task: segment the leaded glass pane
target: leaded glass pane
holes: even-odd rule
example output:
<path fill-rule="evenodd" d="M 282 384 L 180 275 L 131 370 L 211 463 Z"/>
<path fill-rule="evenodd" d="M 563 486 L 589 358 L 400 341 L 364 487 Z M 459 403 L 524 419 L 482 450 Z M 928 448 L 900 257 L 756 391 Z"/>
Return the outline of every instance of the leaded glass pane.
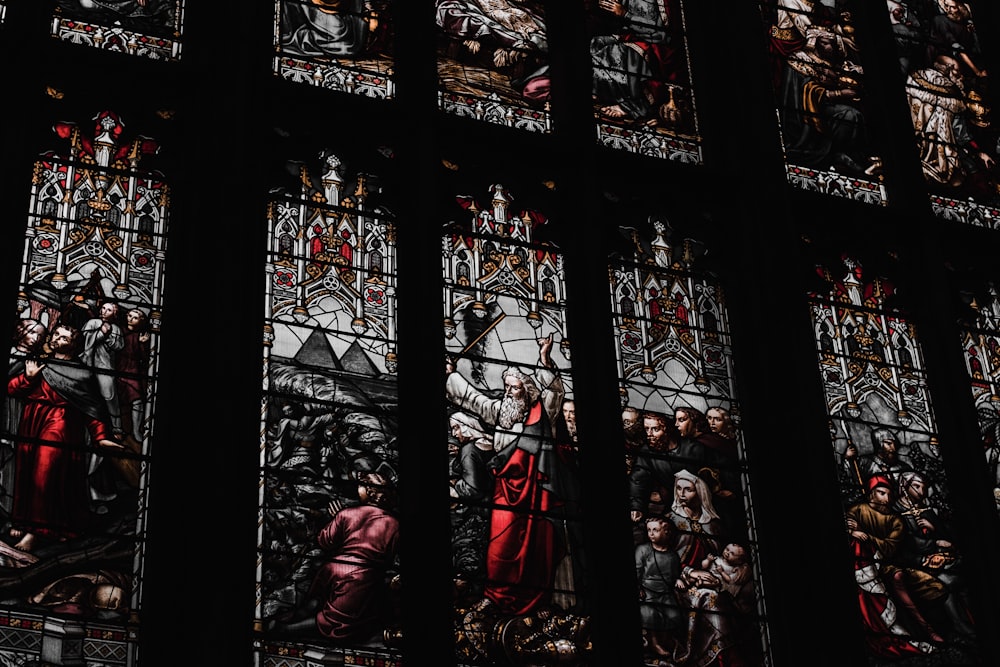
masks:
<path fill-rule="evenodd" d="M 546 220 L 544 213 L 514 204 L 514 196 L 501 185 L 493 185 L 488 198 L 456 197 L 466 216 L 443 238 L 444 324 L 447 378 L 445 389 L 449 404 L 452 514 L 452 557 L 458 589 L 456 604 L 457 653 L 462 665 L 485 665 L 509 658 L 518 664 L 548 664 L 553 661 L 580 662 L 589 651 L 588 611 L 582 584 L 584 573 L 579 479 L 576 464 L 578 448 L 569 340 L 565 320 L 565 280 L 561 253 L 536 237 Z"/>
<path fill-rule="evenodd" d="M 445 112 L 486 122 L 537 132 L 548 132 L 552 128 L 548 107 L 549 94 L 548 49 L 543 3 L 535 0 L 436 0 L 436 22 L 439 34 L 438 51 L 439 105 Z"/>
<path fill-rule="evenodd" d="M 1000 511 L 1000 296 L 995 285 L 990 284 L 978 293 L 967 293 L 968 316 L 962 320 L 962 346 L 983 442 L 984 452 L 993 488 L 993 494 L 998 511 Z"/>
<path fill-rule="evenodd" d="M 375 175 L 359 170 L 338 154 L 325 151 L 317 164 L 290 163 L 298 187 L 276 190 L 267 212 L 269 244 L 266 271 L 260 459 L 260 503 L 256 656 L 267 664 L 293 657 L 321 664 L 397 664 L 398 561 L 399 523 L 395 513 L 399 455 L 397 437 L 395 222 Z"/>
<path fill-rule="evenodd" d="M 949 481 L 941 456 L 942 447 L 952 446 L 939 441 L 916 327 L 893 305 L 895 286 L 881 277 L 868 277 L 857 260 L 845 256 L 841 265 L 817 268 L 826 285 L 810 295 L 810 308 L 842 502 L 845 512 L 846 534 L 853 562 L 861 617 L 873 665 L 908 664 L 907 659 L 926 657 L 931 665 L 941 656 L 951 656 L 958 664 L 978 664 L 974 632 L 965 600 L 967 582 L 963 573 L 962 548 L 953 537 Z"/>
<path fill-rule="evenodd" d="M 1000 199 L 996 166 L 998 133 L 991 119 L 988 92 L 989 82 L 970 5 L 960 0 L 939 0 L 932 2 L 909 0 L 887 0 L 900 66 L 906 81 L 906 94 L 918 146 L 920 162 L 935 213 L 943 218 L 993 228 L 1000 226 Z"/>
<path fill-rule="evenodd" d="M 143 166 L 158 148 L 153 140 L 127 132 L 121 117 L 105 110 L 87 124 L 57 122 L 53 128 L 69 150 L 46 152 L 35 162 L 9 367 L 5 419 L 0 440 L 0 514 L 3 518 L 3 536 L 0 542 L 0 578 L 7 592 L 0 607 L 1 647 L 22 659 L 39 659 L 43 634 L 63 659 L 82 649 L 114 657 L 117 664 L 135 665 L 134 623 L 140 618 L 150 445 L 155 424 L 169 191 L 161 175 Z"/>
<path fill-rule="evenodd" d="M 276 0 L 274 72 L 283 79 L 347 93 L 382 99 L 392 98 L 394 94 L 392 70 L 393 31 L 389 0 Z"/>
<path fill-rule="evenodd" d="M 587 7 L 591 37 L 590 44 L 594 101 L 599 143 L 625 151 L 683 162 L 700 163 L 702 159 L 691 81 L 682 0 L 588 0 Z"/>
<path fill-rule="evenodd" d="M 865 81 L 850 12 L 845 1 L 817 2 L 810 0 L 767 0 L 761 4 L 768 39 L 772 82 L 778 101 L 778 113 L 788 181 L 796 187 L 875 204 L 884 204 L 887 196 L 882 182 L 880 149 L 866 122 Z"/>
<path fill-rule="evenodd" d="M 764 665 L 770 663 L 747 466 L 736 395 L 725 292 L 712 274 L 697 269 L 705 247 L 690 239 L 680 238 L 668 224 L 656 219 L 651 224 L 620 228 L 634 247 L 612 258 L 610 279 L 625 442 L 624 450 L 646 665 L 658 666 L 667 655 L 678 666 L 716 664 Z"/>
<path fill-rule="evenodd" d="M 177 60 L 181 54 L 184 0 L 58 0 L 55 13 L 52 20 L 51 34 L 58 39 L 99 49 L 130 54 L 157 60 Z"/>

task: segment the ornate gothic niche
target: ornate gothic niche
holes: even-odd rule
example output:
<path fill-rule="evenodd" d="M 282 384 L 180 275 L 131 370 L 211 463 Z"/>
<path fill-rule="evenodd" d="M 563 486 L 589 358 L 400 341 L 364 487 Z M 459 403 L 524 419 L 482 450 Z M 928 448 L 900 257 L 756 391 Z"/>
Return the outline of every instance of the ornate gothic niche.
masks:
<path fill-rule="evenodd" d="M 759 572 L 752 503 L 735 381 L 725 292 L 717 277 L 705 268 L 706 245 L 677 232 L 665 217 L 653 216 L 618 227 L 625 243 L 610 256 L 609 290 L 612 301 L 622 412 L 624 469 L 628 477 L 629 501 L 638 584 L 646 665 L 659 665 L 666 654 L 679 665 L 694 665 L 719 660 L 751 665 L 768 664 L 769 644 Z"/>
<path fill-rule="evenodd" d="M 845 0 L 823 3 L 806 0 L 767 0 L 761 3 L 763 26 L 767 36 L 773 84 L 778 102 L 778 112 L 788 180 L 795 187 L 873 204 L 886 204 L 886 193 L 882 180 L 881 146 L 870 132 L 865 118 L 864 73 L 861 67 L 854 26 Z"/>
<path fill-rule="evenodd" d="M 0 605 L 0 616 L 12 621 L 0 644 L 0 651 L 13 660 L 37 661 L 44 642 L 60 660 L 75 655 L 114 655 L 123 665 L 135 665 L 135 627 L 141 620 L 148 474 L 155 427 L 170 190 L 162 175 L 147 166 L 158 143 L 135 133 L 116 112 L 102 111 L 86 123 L 59 121 L 52 126 L 61 147 L 41 154 L 34 165 L 16 310 L 18 314 L 10 356 L 7 416 L 0 438 L 0 512 L 3 522 L 0 544 L 0 577 L 8 594 Z"/>
<path fill-rule="evenodd" d="M 1000 292 L 996 283 L 971 270 L 963 271 L 954 270 L 953 275 L 962 313 L 959 323 L 962 349 L 978 420 L 984 455 L 993 487 L 993 496 L 1000 512 L 1000 433 Z"/>
<path fill-rule="evenodd" d="M 441 109 L 448 113 L 481 121 L 536 132 L 551 132 L 551 119 L 549 111 L 549 62 L 545 15 L 542 2 L 535 0 L 489 0 L 482 2 L 463 0 L 437 0 L 435 4 L 438 52 L 439 96 Z"/>
<path fill-rule="evenodd" d="M 337 91 L 380 99 L 394 98 L 393 61 L 394 37 L 389 0 L 275 0 L 275 34 L 273 71 L 283 79 Z"/>
<path fill-rule="evenodd" d="M 900 68 L 905 79 L 905 90 L 919 152 L 920 162 L 935 213 L 942 218 L 993 229 L 1000 227 L 1000 173 L 997 169 L 997 141 L 1000 132 L 995 125 L 992 111 L 994 96 L 989 94 L 989 81 L 981 47 L 983 40 L 994 37 L 975 26 L 972 6 L 963 0 L 937 0 L 931 3 L 912 0 L 886 0 Z"/>
<path fill-rule="evenodd" d="M 283 655 L 319 661 L 376 661 L 400 665 L 398 603 L 399 588 L 397 548 L 400 528 L 395 512 L 399 464 L 396 335 L 396 219 L 377 175 L 363 171 L 343 153 L 325 150 L 312 160 L 286 163 L 289 186 L 275 189 L 267 209 L 268 255 L 266 268 L 260 456 L 260 520 L 255 652 L 260 660 L 272 661 Z M 365 540 L 366 556 L 346 573 L 338 562 L 344 539 Z"/>
<path fill-rule="evenodd" d="M 57 39 L 94 48 L 158 60 L 178 60 L 181 55 L 184 5 L 184 0 L 57 0 L 55 12 L 53 16 L 50 34 Z"/>
<path fill-rule="evenodd" d="M 856 256 L 844 255 L 837 261 L 817 265 L 818 287 L 809 294 L 820 375 L 826 400 L 833 454 L 847 526 L 868 648 L 874 664 L 889 665 L 919 655 L 937 665 L 943 651 L 975 663 L 975 636 L 965 604 L 961 560 L 948 528 L 952 517 L 949 482 L 941 456 L 943 446 L 938 437 L 918 333 L 895 298 L 897 286 L 879 274 L 867 271 Z M 911 563 L 898 577 L 892 563 Z M 879 542 L 892 535 L 903 536 L 890 542 Z M 872 557 L 875 544 L 879 545 L 879 558 Z"/>
<path fill-rule="evenodd" d="M 699 131 L 690 72 L 683 0 L 648 0 L 630 3 L 624 18 L 616 16 L 614 9 L 604 7 L 596 0 L 588 0 L 586 8 L 589 28 L 595 97 L 594 107 L 599 143 L 619 150 L 697 165 L 702 162 Z"/>
<path fill-rule="evenodd" d="M 589 602 L 585 594 L 579 481 L 575 464 L 578 449 L 572 372 L 570 334 L 565 320 L 566 290 L 562 255 L 554 244 L 540 240 L 549 217 L 500 184 L 493 184 L 477 195 L 455 195 L 452 210 L 456 217 L 442 237 L 444 350 L 449 362 L 445 391 L 449 402 L 452 515 L 452 558 L 456 588 L 456 652 L 462 665 L 485 665 L 508 659 L 517 664 L 585 664 L 590 653 Z M 496 475 L 489 474 L 489 466 L 499 469 Z"/>

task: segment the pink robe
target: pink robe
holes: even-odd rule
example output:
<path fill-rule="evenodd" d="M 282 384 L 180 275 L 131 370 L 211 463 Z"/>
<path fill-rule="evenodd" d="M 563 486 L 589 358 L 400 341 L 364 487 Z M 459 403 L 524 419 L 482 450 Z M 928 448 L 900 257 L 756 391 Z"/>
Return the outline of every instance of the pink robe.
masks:
<path fill-rule="evenodd" d="M 342 509 L 318 535 L 318 544 L 331 555 L 331 560 L 321 566 L 313 583 L 313 593 L 321 599 L 322 605 L 316 617 L 318 629 L 323 636 L 336 640 L 363 639 L 377 628 L 383 613 L 386 588 L 385 573 L 392 564 L 397 551 L 399 528 L 398 520 L 384 509 L 369 504 Z"/>

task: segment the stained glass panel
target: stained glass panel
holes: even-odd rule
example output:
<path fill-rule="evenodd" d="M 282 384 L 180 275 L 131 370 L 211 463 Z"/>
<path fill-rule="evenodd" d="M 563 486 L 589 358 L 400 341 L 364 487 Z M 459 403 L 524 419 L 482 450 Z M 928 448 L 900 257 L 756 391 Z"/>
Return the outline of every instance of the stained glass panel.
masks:
<path fill-rule="evenodd" d="M 488 198 L 456 197 L 466 218 L 444 237 L 446 392 L 449 404 L 452 517 L 452 558 L 458 590 L 456 605 L 456 647 L 462 664 L 487 665 L 506 658 L 521 663 L 579 662 L 589 651 L 589 619 L 582 585 L 585 561 L 582 545 L 575 409 L 568 334 L 565 319 L 565 281 L 562 258 L 553 246 L 537 240 L 538 229 L 548 221 L 542 212 L 515 205 L 513 195 L 501 185 L 493 185 Z"/>
<path fill-rule="evenodd" d="M 978 664 L 972 620 L 966 604 L 966 585 L 961 548 L 953 534 L 949 483 L 940 452 L 950 444 L 939 441 L 916 327 L 893 304 L 895 288 L 887 279 L 867 276 L 858 260 L 844 256 L 842 265 L 817 267 L 825 286 L 811 295 L 811 313 L 850 550 L 853 559 L 858 598 L 868 651 L 875 665 L 908 664 L 907 659 L 922 658 L 929 664 Z"/>
<path fill-rule="evenodd" d="M 882 183 L 880 150 L 866 123 L 865 82 L 850 12 L 845 1 L 817 2 L 810 0 L 769 0 L 761 4 L 768 41 L 772 82 L 778 101 L 778 112 L 788 180 L 794 187 L 840 196 L 868 203 L 885 204 L 886 193 Z"/>
<path fill-rule="evenodd" d="M 634 251 L 613 257 L 610 276 L 621 393 L 625 467 L 627 474 L 642 627 L 645 665 L 660 666 L 665 657 L 677 666 L 715 664 L 770 665 L 751 500 L 730 343 L 726 295 L 713 275 L 696 269 L 705 247 L 693 240 L 680 238 L 668 224 L 655 219 L 650 230 L 646 224 L 620 229 L 632 242 Z"/>
<path fill-rule="evenodd" d="M 990 284 L 978 293 L 966 293 L 967 315 L 962 321 L 962 344 L 966 366 L 971 382 L 972 391 L 990 477 L 993 483 L 993 494 L 998 512 L 1000 509 L 1000 296 L 995 285 Z"/>
<path fill-rule="evenodd" d="M 6 590 L 0 610 L 6 630 L 0 645 L 18 659 L 38 659 L 41 645 L 50 641 L 60 660 L 82 650 L 98 650 L 125 665 L 135 664 L 134 624 L 140 617 L 150 444 L 154 432 L 161 325 L 163 317 L 164 267 L 169 190 L 161 175 L 142 166 L 158 148 L 153 140 L 126 132 L 123 120 L 113 112 L 103 111 L 87 125 L 59 121 L 53 130 L 70 145 L 68 152 L 47 152 L 35 164 L 8 377 L 5 421 L 0 442 L 0 512 L 4 521 L 0 553 L 0 578 Z"/>
<path fill-rule="evenodd" d="M 551 127 L 548 103 L 549 98 L 548 47 L 543 3 L 535 0 L 436 0 L 435 10 L 439 36 L 438 51 L 439 105 L 445 112 L 486 122 L 537 132 L 549 132 Z"/>
<path fill-rule="evenodd" d="M 58 0 L 52 21 L 51 35 L 62 40 L 99 49 L 130 54 L 157 60 L 177 60 L 181 54 L 184 0 Z"/>
<path fill-rule="evenodd" d="M 591 38 L 590 44 L 594 100 L 599 143 L 625 151 L 683 162 L 700 163 L 702 158 L 692 89 L 682 0 L 588 0 L 587 7 Z"/>
<path fill-rule="evenodd" d="M 1000 183 L 996 166 L 998 131 L 992 120 L 988 94 L 989 82 L 971 7 L 961 0 L 918 1 L 914 0 L 887 0 L 901 70 L 906 79 L 906 94 L 918 146 L 922 171 L 931 193 L 931 203 L 936 214 L 947 219 L 993 228 L 1000 227 Z"/>
<path fill-rule="evenodd" d="M 266 269 L 262 415 L 260 449 L 260 501 L 256 656 L 266 664 L 350 664 L 399 664 L 397 616 L 399 523 L 395 513 L 399 455 L 397 437 L 395 224 L 376 176 L 356 169 L 337 154 L 325 152 L 317 164 L 291 163 L 299 188 L 278 190 L 268 207 L 268 263 Z"/>
<path fill-rule="evenodd" d="M 388 0 L 276 0 L 274 73 L 286 80 L 379 99 L 393 98 L 394 94 L 392 70 L 393 29 Z"/>

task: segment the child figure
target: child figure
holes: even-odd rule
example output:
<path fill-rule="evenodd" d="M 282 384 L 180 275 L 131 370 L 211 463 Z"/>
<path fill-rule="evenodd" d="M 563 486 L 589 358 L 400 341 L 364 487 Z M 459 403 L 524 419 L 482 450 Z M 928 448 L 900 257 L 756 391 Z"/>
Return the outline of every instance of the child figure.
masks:
<path fill-rule="evenodd" d="M 749 578 L 749 567 L 746 562 L 746 556 L 745 549 L 740 545 L 731 543 L 724 548 L 721 559 L 713 554 L 708 554 L 701 566 L 718 580 L 718 589 L 729 593 L 735 602 L 740 595 L 743 585 Z"/>
<path fill-rule="evenodd" d="M 640 610 L 643 637 L 648 648 L 659 656 L 670 656 L 671 652 L 664 642 L 672 643 L 671 632 L 682 627 L 683 615 L 678 602 L 676 589 L 680 587 L 680 559 L 671 546 L 673 524 L 668 519 L 658 516 L 652 516 L 645 519 L 648 541 L 637 545 L 635 552 L 635 562 L 639 586 Z"/>
<path fill-rule="evenodd" d="M 727 620 L 733 611 L 745 613 L 753 608 L 753 587 L 746 585 L 750 580 L 750 572 L 745 547 L 731 542 L 723 550 L 721 557 L 711 554 L 704 558 L 699 569 L 684 567 L 678 588 L 687 587 L 684 592 L 689 607 L 688 620 L 687 646 L 674 654 L 674 659 L 681 663 L 714 645 L 720 647 L 727 645 L 732 639 L 731 621 Z M 696 638 L 696 629 L 700 615 L 705 626 Z M 702 615 L 699 610 L 710 612 Z"/>

